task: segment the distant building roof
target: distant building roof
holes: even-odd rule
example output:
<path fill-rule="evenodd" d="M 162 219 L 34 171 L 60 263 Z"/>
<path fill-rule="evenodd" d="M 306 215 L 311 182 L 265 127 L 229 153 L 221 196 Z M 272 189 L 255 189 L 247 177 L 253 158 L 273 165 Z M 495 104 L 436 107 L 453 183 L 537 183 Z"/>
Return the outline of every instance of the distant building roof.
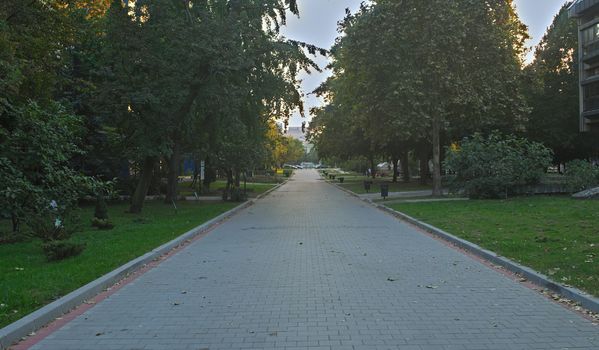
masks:
<path fill-rule="evenodd" d="M 306 142 L 306 137 L 304 133 L 302 132 L 302 128 L 300 127 L 289 127 L 288 130 L 287 135 L 294 138 L 299 140 L 304 143 Z"/>

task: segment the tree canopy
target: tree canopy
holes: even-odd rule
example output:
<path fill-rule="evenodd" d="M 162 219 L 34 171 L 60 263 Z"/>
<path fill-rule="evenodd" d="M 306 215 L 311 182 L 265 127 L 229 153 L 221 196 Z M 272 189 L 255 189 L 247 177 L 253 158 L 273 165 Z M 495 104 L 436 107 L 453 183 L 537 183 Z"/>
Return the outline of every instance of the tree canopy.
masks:
<path fill-rule="evenodd" d="M 363 6 L 356 14 L 349 13 L 340 26 L 341 35 L 333 49 L 332 78 L 316 91 L 327 97 L 330 105 L 317 112 L 311 134 L 321 154 L 328 153 L 362 155 L 366 152 L 390 156 L 396 159 L 398 155 L 423 143 L 433 144 L 434 177 L 435 193 L 440 191 L 440 156 L 441 138 L 447 140 L 458 139 L 475 131 L 496 129 L 505 130 L 523 129 L 528 109 L 520 85 L 521 68 L 527 29 L 519 20 L 510 1 L 490 1 L 462 0 L 454 1 L 380 0 Z M 345 144 L 338 139 L 347 139 Z M 345 150 L 334 149 L 335 145 Z"/>
<path fill-rule="evenodd" d="M 20 220 L 47 209 L 52 200 L 72 209 L 83 194 L 92 194 L 95 181 L 117 179 L 117 185 L 132 195 L 130 212 L 140 212 L 150 187 L 166 178 L 166 201 L 177 201 L 177 185 L 183 157 L 210 161 L 210 166 L 231 177 L 251 168 L 275 165 L 267 147 L 269 127 L 276 120 L 285 121 L 296 111 L 304 113 L 298 73 L 320 69 L 308 56 L 324 51 L 311 45 L 286 39 L 279 33 L 289 14 L 299 15 L 296 0 L 63 0 L 31 1 L 7 0 L 0 4 L 0 177 L 8 187 L 1 189 L 0 211 L 3 217 L 12 217 L 16 231 Z"/>

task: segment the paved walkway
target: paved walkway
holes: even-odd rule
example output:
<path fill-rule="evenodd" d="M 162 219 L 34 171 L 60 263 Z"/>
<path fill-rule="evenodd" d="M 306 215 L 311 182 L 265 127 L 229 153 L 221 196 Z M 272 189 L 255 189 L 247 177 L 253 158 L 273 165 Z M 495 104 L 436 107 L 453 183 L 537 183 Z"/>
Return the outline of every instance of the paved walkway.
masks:
<path fill-rule="evenodd" d="M 96 349 L 154 349 L 167 350 L 190 349 L 412 349 L 425 350 L 474 349 L 599 349 L 599 327 L 485 266 L 352 197 L 318 179 L 315 171 L 301 171 L 289 183 L 139 278 L 44 340 L 33 348 L 43 350 Z"/>
<path fill-rule="evenodd" d="M 391 199 L 408 198 L 423 197 L 427 197 L 432 196 L 432 190 L 420 190 L 416 191 L 392 192 L 388 192 L 388 198 Z M 360 198 L 375 200 L 381 199 L 381 195 L 377 188 L 372 191 L 370 193 L 360 194 L 359 195 Z M 449 194 L 449 191 L 443 189 L 443 194 L 445 195 Z"/>

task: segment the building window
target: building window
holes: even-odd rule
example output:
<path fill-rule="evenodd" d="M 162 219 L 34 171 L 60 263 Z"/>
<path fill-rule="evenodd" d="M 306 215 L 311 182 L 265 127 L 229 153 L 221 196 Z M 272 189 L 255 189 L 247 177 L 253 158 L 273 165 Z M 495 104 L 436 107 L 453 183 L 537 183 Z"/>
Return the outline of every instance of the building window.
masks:
<path fill-rule="evenodd" d="M 599 109 L 599 83 L 595 83 L 584 86 L 584 111 L 590 111 L 594 110 Z"/>
<path fill-rule="evenodd" d="M 599 39 L 599 23 L 597 23 L 586 29 L 582 31 L 582 35 L 583 45 L 585 45 L 598 39 Z"/>

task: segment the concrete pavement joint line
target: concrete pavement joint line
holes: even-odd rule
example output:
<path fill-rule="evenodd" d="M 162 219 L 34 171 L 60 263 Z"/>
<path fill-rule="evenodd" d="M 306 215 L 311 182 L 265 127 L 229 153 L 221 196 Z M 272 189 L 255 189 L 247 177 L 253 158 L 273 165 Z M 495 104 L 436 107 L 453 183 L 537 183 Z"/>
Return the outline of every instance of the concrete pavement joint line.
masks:
<path fill-rule="evenodd" d="M 496 265 L 502 266 L 511 272 L 519 275 L 527 279 L 536 285 L 545 288 L 566 298 L 574 301 L 580 303 L 580 306 L 595 313 L 599 313 L 599 298 L 596 298 L 578 289 L 564 286 L 551 280 L 546 276 L 529 268 L 481 247 L 475 244 L 460 238 L 431 225 L 414 218 L 404 213 L 395 210 L 388 207 L 383 204 L 376 203 L 369 199 L 364 199 L 350 190 L 346 189 L 334 182 L 329 182 L 338 188 L 381 210 L 386 212 L 421 229 L 455 245 L 484 259 Z"/>
<path fill-rule="evenodd" d="M 235 215 L 242 210 L 254 204 L 255 200 L 260 200 L 288 182 L 284 181 L 253 199 L 249 200 L 170 241 L 135 259 L 45 306 L 5 327 L 0 330 L 0 349 L 5 349 L 32 333 L 38 330 L 92 298 L 118 283 L 129 275 L 137 271 L 147 264 L 178 247 L 185 245 L 196 236 L 208 231 L 215 226 Z"/>

